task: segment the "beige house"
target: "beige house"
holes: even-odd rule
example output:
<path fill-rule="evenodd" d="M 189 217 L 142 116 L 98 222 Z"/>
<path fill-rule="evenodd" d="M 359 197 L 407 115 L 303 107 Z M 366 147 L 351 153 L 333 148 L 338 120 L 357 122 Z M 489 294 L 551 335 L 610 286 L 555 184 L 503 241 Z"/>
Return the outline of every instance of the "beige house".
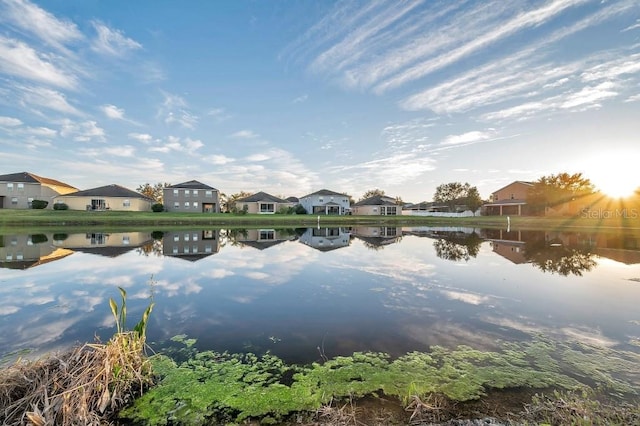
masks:
<path fill-rule="evenodd" d="M 118 185 L 113 184 L 105 186 L 76 192 L 65 195 L 58 196 L 54 198 L 54 204 L 63 203 L 67 205 L 70 210 L 105 211 L 105 210 L 124 211 L 150 211 L 152 205 L 156 201 L 141 194 Z"/>
<path fill-rule="evenodd" d="M 351 206 L 352 215 L 402 215 L 402 207 L 397 205 L 394 198 L 376 195 L 358 202 Z"/>
<path fill-rule="evenodd" d="M 273 214 L 284 208 L 294 207 L 294 203 L 284 199 L 279 198 L 264 192 L 260 192 L 244 198 L 241 198 L 235 201 L 235 206 L 238 211 L 245 211 L 250 214 Z"/>
<path fill-rule="evenodd" d="M 507 185 L 492 193 L 490 197 L 490 202 L 482 205 L 483 214 L 488 215 L 521 215 L 526 214 L 526 208 L 528 192 L 533 186 L 533 182 L 519 181 L 515 181 Z"/>
<path fill-rule="evenodd" d="M 65 183 L 52 179 L 46 178 L 27 172 L 21 172 L 12 174 L 0 175 L 0 208 L 13 209 L 29 209 L 33 200 L 40 200 L 49 202 L 47 208 L 52 208 L 54 197 L 78 191 L 78 189 Z"/>

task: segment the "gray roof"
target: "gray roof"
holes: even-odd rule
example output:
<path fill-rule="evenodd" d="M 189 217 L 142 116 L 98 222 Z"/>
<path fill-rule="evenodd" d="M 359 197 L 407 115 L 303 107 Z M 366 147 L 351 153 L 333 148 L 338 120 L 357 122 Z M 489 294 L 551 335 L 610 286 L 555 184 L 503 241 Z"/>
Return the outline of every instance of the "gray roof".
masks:
<path fill-rule="evenodd" d="M 202 183 L 196 180 L 190 180 L 192 181 L 184 182 L 179 184 L 171 185 L 165 188 L 177 188 L 196 189 L 200 189 L 213 190 L 217 191 L 217 189 Z"/>
<path fill-rule="evenodd" d="M 376 195 L 360 201 L 354 204 L 354 206 L 380 205 L 387 205 L 394 206 L 397 204 L 389 200 L 389 197 L 384 196 Z"/>
<path fill-rule="evenodd" d="M 91 189 L 79 191 L 65 195 L 64 197 L 97 196 L 108 197 L 137 198 L 149 200 L 154 201 L 150 198 L 145 196 L 144 195 L 115 184 L 109 185 Z"/>
<path fill-rule="evenodd" d="M 338 196 L 343 196 L 348 197 L 348 195 L 341 193 L 336 192 L 325 189 L 321 189 L 321 190 L 315 192 L 304 196 L 300 198 L 304 198 L 316 195 Z"/>
<path fill-rule="evenodd" d="M 286 200 L 292 203 L 298 203 L 299 201 L 300 200 L 296 197 L 292 196 L 288 197 L 287 196 Z"/>
<path fill-rule="evenodd" d="M 267 201 L 277 203 L 289 203 L 289 201 L 279 198 L 267 193 L 261 191 L 250 196 L 242 198 L 236 200 L 236 202 L 254 202 Z"/>
<path fill-rule="evenodd" d="M 0 181 L 10 182 L 33 183 L 38 183 L 58 186 L 62 186 L 70 188 L 77 189 L 77 188 L 63 182 L 52 179 L 39 176 L 32 173 L 26 172 L 19 172 L 10 174 L 0 175 Z"/>

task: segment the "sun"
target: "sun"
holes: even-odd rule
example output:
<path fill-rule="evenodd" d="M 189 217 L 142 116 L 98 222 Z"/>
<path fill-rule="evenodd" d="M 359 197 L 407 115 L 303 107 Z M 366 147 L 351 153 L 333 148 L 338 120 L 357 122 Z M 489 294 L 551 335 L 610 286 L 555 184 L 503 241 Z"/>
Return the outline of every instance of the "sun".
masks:
<path fill-rule="evenodd" d="M 613 198 L 625 198 L 634 194 L 636 190 L 640 189 L 640 173 L 638 173 L 638 164 L 637 160 L 640 156 L 640 152 L 622 151 L 606 151 L 597 155 L 591 163 L 589 169 L 585 174 L 596 187 L 596 189 Z"/>

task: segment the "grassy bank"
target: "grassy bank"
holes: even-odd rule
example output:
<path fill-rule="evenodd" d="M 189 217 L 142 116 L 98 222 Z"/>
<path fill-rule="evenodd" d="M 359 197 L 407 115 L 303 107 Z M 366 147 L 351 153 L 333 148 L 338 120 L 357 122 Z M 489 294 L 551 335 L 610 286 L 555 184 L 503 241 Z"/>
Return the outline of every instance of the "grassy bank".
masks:
<path fill-rule="evenodd" d="M 31 210 L 6 210 L 0 210 L 0 232 L 19 229 L 59 230 L 63 228 L 91 229 L 97 227 L 119 229 L 166 229 L 187 226 L 218 227 L 222 228 L 257 227 L 309 227 L 318 225 L 318 215 L 260 215 L 181 213 L 126 212 L 106 211 L 102 212 Z M 320 216 L 319 222 L 321 226 L 456 226 L 491 228 L 507 228 L 507 218 L 503 216 L 484 216 L 456 218 L 409 216 Z M 526 230 L 575 229 L 640 229 L 640 219 L 615 217 L 603 219 L 575 217 L 515 217 L 510 217 L 510 229 Z"/>

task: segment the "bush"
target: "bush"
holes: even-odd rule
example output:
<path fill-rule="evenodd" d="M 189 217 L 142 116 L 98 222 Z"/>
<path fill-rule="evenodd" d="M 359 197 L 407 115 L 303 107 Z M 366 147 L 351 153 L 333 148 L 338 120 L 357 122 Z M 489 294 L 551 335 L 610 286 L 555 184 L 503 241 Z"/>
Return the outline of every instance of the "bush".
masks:
<path fill-rule="evenodd" d="M 63 241 L 67 239 L 68 238 L 68 234 L 64 233 L 55 233 L 52 238 L 53 238 L 54 241 Z"/>
<path fill-rule="evenodd" d="M 162 203 L 156 203 L 152 205 L 151 208 L 153 212 L 160 212 L 164 211 L 164 207 Z"/>
<path fill-rule="evenodd" d="M 48 201 L 40 200 L 33 200 L 31 203 L 31 207 L 34 209 L 45 209 L 48 205 Z"/>
<path fill-rule="evenodd" d="M 305 208 L 301 205 L 299 204 L 294 207 L 293 208 L 294 213 L 297 214 L 307 214 L 307 212 Z"/>
<path fill-rule="evenodd" d="M 57 203 L 53 205 L 53 209 L 56 210 L 68 210 L 69 208 L 67 204 L 63 203 Z"/>
<path fill-rule="evenodd" d="M 41 244 L 47 242 L 48 240 L 47 236 L 44 234 L 33 234 L 35 235 L 31 235 L 31 242 L 34 244 Z"/>
<path fill-rule="evenodd" d="M 164 235 L 164 232 L 162 231 L 155 231 L 151 232 L 151 237 L 155 240 L 162 240 Z"/>

